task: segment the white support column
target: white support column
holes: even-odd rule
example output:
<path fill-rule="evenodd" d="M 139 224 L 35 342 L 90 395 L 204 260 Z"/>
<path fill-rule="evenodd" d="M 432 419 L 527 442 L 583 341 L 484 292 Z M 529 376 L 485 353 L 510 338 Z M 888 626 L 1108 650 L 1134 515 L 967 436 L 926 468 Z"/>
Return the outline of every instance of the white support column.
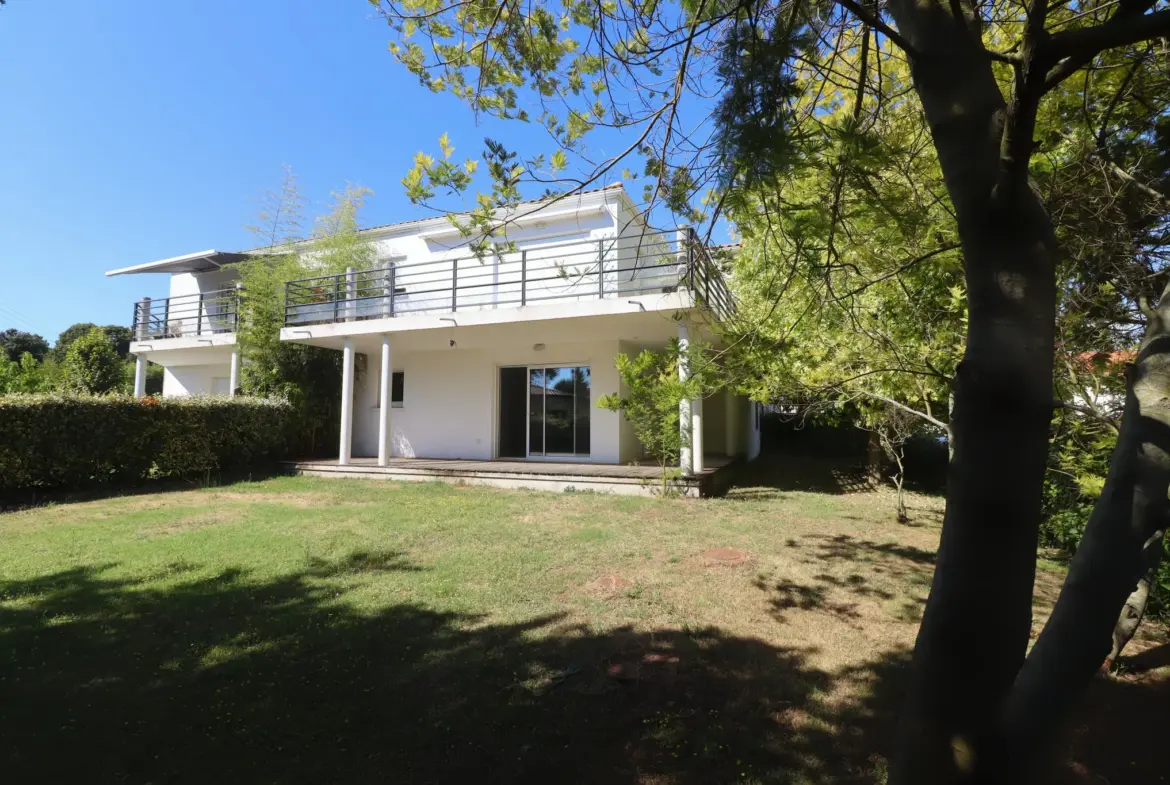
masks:
<path fill-rule="evenodd" d="M 341 411 L 341 425 L 339 459 L 339 465 L 349 465 L 351 457 L 353 414 L 353 396 L 354 352 L 352 338 L 345 338 L 344 342 L 343 357 L 343 369 Z"/>
<path fill-rule="evenodd" d="M 761 414 L 760 409 L 761 404 L 755 401 L 749 401 L 748 406 L 748 413 L 749 419 L 747 431 L 747 445 L 746 454 L 749 461 L 756 459 L 760 453 L 761 445 L 761 434 L 758 426 Z"/>
<path fill-rule="evenodd" d="M 240 366 L 239 347 L 233 344 L 231 355 L 229 378 L 229 397 L 234 397 L 239 384 L 239 372 Z"/>
<path fill-rule="evenodd" d="M 681 437 L 680 456 L 680 471 L 685 475 L 693 473 L 693 455 L 692 450 L 693 444 L 692 429 L 693 425 L 692 402 L 684 399 L 679 402 L 679 417 Z M 678 369 L 680 381 L 685 381 L 689 376 L 689 367 L 686 352 L 689 347 L 689 332 L 687 326 L 680 322 L 678 326 L 678 336 L 680 351 L 680 356 Z"/>
<path fill-rule="evenodd" d="M 392 396 L 392 353 L 389 335 L 382 335 L 379 399 L 380 400 L 379 421 L 378 458 L 378 466 L 387 466 L 390 455 L 390 444 Z"/>
<path fill-rule="evenodd" d="M 148 361 L 142 353 L 136 356 L 136 362 L 134 382 L 134 396 L 140 398 L 145 396 L 145 391 L 146 373 Z"/>
<path fill-rule="evenodd" d="M 691 431 L 692 435 L 692 472 L 697 475 L 703 471 L 704 467 L 703 457 L 704 453 L 703 432 L 703 401 L 700 397 L 691 401 L 692 423 Z"/>

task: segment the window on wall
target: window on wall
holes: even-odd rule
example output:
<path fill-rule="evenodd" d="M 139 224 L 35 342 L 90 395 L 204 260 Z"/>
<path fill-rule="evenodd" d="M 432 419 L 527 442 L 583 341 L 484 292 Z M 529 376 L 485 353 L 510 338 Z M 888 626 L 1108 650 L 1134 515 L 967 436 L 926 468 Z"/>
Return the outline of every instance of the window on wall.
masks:
<path fill-rule="evenodd" d="M 403 408 L 404 392 L 404 371 L 393 371 L 391 381 L 391 404 L 392 408 Z M 375 408 L 380 408 L 381 404 L 380 395 L 381 395 L 380 384 L 376 387 L 376 393 L 377 398 Z"/>

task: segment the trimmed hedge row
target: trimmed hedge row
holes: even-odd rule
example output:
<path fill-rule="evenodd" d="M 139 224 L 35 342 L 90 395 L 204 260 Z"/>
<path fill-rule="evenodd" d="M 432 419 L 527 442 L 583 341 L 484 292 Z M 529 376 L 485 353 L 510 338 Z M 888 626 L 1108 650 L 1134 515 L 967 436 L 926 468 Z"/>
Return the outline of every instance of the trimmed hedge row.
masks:
<path fill-rule="evenodd" d="M 286 401 L 251 397 L 158 399 L 149 397 L 31 394 L 0 396 L 0 493 L 16 491 L 72 490 L 105 486 L 132 486 L 148 479 L 179 478 L 259 468 L 287 456 L 293 435 L 296 410 Z"/>

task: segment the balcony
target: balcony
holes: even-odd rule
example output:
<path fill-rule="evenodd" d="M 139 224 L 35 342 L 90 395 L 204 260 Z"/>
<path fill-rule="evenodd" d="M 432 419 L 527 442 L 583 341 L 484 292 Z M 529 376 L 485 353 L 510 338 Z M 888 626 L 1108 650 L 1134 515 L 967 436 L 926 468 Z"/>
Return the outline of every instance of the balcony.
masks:
<path fill-rule="evenodd" d="M 286 282 L 285 327 L 388 318 L 421 314 L 439 314 L 607 299 L 690 291 L 697 306 L 706 308 L 719 320 L 734 313 L 734 300 L 707 248 L 697 241 L 692 230 L 682 230 L 673 241 L 657 235 L 560 243 L 500 253 L 483 259 L 474 256 L 415 263 L 393 263 L 377 268 Z"/>
<path fill-rule="evenodd" d="M 135 304 L 132 329 L 135 341 L 147 341 L 159 339 L 211 336 L 235 332 L 238 322 L 240 291 L 238 287 L 158 299 L 146 298 Z"/>

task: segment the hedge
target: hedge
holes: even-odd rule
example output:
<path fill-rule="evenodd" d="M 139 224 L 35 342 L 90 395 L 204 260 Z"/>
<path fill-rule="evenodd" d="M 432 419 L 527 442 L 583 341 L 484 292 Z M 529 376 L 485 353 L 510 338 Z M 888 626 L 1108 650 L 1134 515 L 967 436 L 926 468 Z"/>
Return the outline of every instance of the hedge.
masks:
<path fill-rule="evenodd" d="M 236 472 L 262 468 L 288 456 L 295 423 L 294 407 L 282 400 L 246 397 L 224 398 L 197 397 L 161 399 L 150 397 L 28 394 L 0 396 L 0 497 L 15 491 L 71 490 L 140 484 L 144 480 L 204 476 L 209 472 Z"/>

